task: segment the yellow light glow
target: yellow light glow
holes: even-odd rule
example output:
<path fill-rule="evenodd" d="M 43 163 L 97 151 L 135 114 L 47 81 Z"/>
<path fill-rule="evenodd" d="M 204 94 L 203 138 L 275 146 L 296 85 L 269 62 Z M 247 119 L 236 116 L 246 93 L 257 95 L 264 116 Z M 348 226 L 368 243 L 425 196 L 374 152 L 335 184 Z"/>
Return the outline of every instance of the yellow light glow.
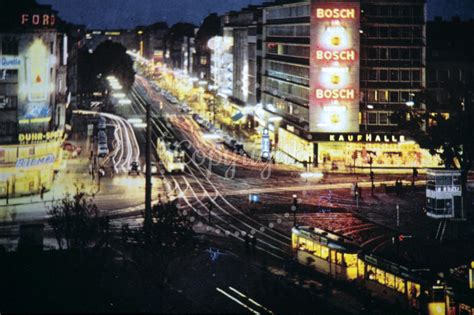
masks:
<path fill-rule="evenodd" d="M 428 303 L 428 314 L 431 315 L 445 315 L 446 313 L 445 307 L 445 303 L 439 302 Z"/>
<path fill-rule="evenodd" d="M 30 47 L 26 55 L 26 90 L 29 102 L 42 102 L 47 101 L 50 88 L 49 81 L 49 70 L 48 72 L 49 61 L 47 48 L 41 39 L 37 38 Z"/>

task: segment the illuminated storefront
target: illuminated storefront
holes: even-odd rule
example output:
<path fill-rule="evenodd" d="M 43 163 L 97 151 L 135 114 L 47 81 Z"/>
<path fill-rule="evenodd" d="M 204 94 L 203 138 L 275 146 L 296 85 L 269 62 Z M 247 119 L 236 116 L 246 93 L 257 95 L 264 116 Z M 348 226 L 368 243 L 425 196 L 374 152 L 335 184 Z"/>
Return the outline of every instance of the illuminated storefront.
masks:
<path fill-rule="evenodd" d="M 43 186 L 48 190 L 51 188 L 54 178 L 54 173 L 61 168 L 62 156 L 61 139 L 55 141 L 42 143 L 19 145 L 4 145 L 0 146 L 0 197 L 4 197 L 8 194 L 9 197 L 19 196 L 33 194 L 38 194 Z"/>
<path fill-rule="evenodd" d="M 358 115 L 359 111 L 359 41 L 360 8 L 358 2 L 323 1 L 313 0 L 311 6 L 311 17 L 310 90 L 310 103 L 309 107 L 310 127 L 311 132 L 359 132 L 359 127 Z"/>
<path fill-rule="evenodd" d="M 8 98 L 8 104 L 0 108 L 0 186 L 0 197 L 13 197 L 32 194 L 38 194 L 43 186 L 47 189 L 51 188 L 56 171 L 61 168 L 62 158 L 62 143 L 65 137 L 63 130 L 65 122 L 66 93 L 67 37 L 56 30 L 57 19 L 49 6 L 28 13 L 22 12 L 17 15 L 17 25 L 10 29 L 5 29 L 0 32 L 0 40 L 9 42 L 9 51 L 2 50 L 0 69 L 8 71 L 9 76 L 8 80 L 0 80 L 0 100 Z"/>
<path fill-rule="evenodd" d="M 296 135 L 297 129 L 290 125 L 279 128 L 278 143 L 278 150 L 284 154 L 279 157 L 278 162 L 293 164 L 298 163 L 311 162 L 324 168 L 341 170 L 345 169 L 362 168 L 400 169 L 425 168 L 438 168 L 442 164 L 440 157 L 431 155 L 428 150 L 420 148 L 418 144 L 399 134 L 355 133 L 311 133 Z"/>

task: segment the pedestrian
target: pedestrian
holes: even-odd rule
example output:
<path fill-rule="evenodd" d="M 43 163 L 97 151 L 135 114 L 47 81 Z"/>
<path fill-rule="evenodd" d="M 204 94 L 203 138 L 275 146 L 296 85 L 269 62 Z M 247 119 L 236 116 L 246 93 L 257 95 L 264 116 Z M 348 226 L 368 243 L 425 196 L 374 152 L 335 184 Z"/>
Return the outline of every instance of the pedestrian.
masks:
<path fill-rule="evenodd" d="M 44 194 L 46 190 L 45 186 L 43 184 L 40 189 L 40 197 L 42 201 L 44 198 Z"/>
<path fill-rule="evenodd" d="M 256 251 L 257 237 L 254 235 L 251 240 L 252 250 L 254 254 Z"/>

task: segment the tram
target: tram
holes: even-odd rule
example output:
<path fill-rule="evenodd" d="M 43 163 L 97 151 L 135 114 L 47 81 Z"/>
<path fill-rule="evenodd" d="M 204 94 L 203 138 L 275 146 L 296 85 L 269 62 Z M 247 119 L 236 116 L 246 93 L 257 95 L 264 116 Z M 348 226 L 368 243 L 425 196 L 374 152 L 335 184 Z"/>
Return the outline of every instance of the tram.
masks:
<path fill-rule="evenodd" d="M 293 227 L 292 232 L 292 247 L 295 252 L 298 262 L 304 265 L 309 266 L 338 280 L 352 281 L 357 279 L 357 259 L 360 248 L 349 239 L 337 234 L 328 232 L 318 228 L 302 227 Z"/>
<path fill-rule="evenodd" d="M 350 239 L 340 235 L 317 228 L 313 228 L 305 226 L 297 226 L 292 228 L 292 248 L 299 263 L 340 281 L 353 282 L 359 286 L 367 289 L 376 297 L 389 303 L 399 305 L 402 309 L 421 311 L 430 315 L 443 314 L 447 308 L 445 287 L 426 270 L 411 268 L 377 256 L 372 253 L 367 253 Z M 444 312 L 433 311 L 439 309 Z"/>
<path fill-rule="evenodd" d="M 179 172 L 184 172 L 185 164 L 184 157 L 185 159 L 185 154 L 183 150 L 179 147 L 180 146 L 170 142 L 167 142 L 159 137 L 157 140 L 157 144 L 156 148 L 160 161 L 164 168 L 168 173 Z"/>

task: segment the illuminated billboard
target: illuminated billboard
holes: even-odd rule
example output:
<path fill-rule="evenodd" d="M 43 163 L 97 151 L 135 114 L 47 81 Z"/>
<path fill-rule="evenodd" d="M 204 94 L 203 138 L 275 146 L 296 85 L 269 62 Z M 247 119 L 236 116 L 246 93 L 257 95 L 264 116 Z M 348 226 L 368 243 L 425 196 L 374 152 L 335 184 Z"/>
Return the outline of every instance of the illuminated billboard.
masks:
<path fill-rule="evenodd" d="M 51 117 L 51 111 L 50 104 L 51 96 L 54 86 L 51 82 L 51 71 L 50 70 L 53 65 L 48 49 L 42 39 L 36 38 L 25 52 L 23 57 L 24 63 L 20 68 L 22 73 L 19 77 L 20 87 L 18 103 L 19 103 L 18 118 L 20 125 L 40 123 L 46 123 L 50 121 Z"/>
<path fill-rule="evenodd" d="M 310 131 L 319 133 L 348 132 L 359 132 L 359 78 L 360 42 L 359 38 L 360 18 L 360 7 L 359 2 L 350 2 L 319 0 L 312 0 L 311 11 L 311 44 L 310 67 Z"/>

